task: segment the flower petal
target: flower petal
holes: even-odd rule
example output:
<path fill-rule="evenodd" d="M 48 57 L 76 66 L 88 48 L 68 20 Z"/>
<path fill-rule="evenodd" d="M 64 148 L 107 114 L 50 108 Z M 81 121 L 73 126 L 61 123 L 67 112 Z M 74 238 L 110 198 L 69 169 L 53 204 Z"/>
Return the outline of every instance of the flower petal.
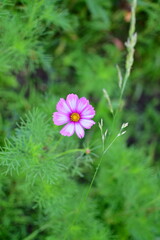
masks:
<path fill-rule="evenodd" d="M 68 136 L 68 137 L 73 135 L 74 133 L 75 128 L 74 123 L 69 123 L 67 124 L 62 128 L 60 132 L 62 136 L 63 135 L 64 136 Z"/>
<path fill-rule="evenodd" d="M 94 108 L 90 105 L 89 105 L 86 107 L 85 108 L 82 112 L 81 114 L 81 118 L 88 119 L 93 118 L 95 114 L 95 112 Z"/>
<path fill-rule="evenodd" d="M 84 134 L 84 129 L 82 127 L 79 123 L 75 123 L 75 129 L 76 133 L 79 138 L 83 138 L 85 133 Z"/>
<path fill-rule="evenodd" d="M 55 125 L 62 125 L 68 122 L 70 121 L 68 120 L 70 120 L 68 116 L 62 113 L 56 112 L 54 112 L 53 115 L 53 120 Z"/>
<path fill-rule="evenodd" d="M 63 113 L 67 113 L 65 114 L 71 113 L 71 111 L 65 100 L 66 99 L 61 98 L 59 102 L 57 103 L 56 107 L 57 111 Z"/>
<path fill-rule="evenodd" d="M 88 119 L 80 119 L 79 124 L 80 122 L 81 126 L 87 129 L 89 129 L 96 123 L 92 120 Z"/>
<path fill-rule="evenodd" d="M 69 94 L 67 97 L 66 101 L 68 105 L 72 111 L 75 111 L 77 106 L 78 96 L 75 94 Z"/>
<path fill-rule="evenodd" d="M 77 109 L 76 109 L 78 113 L 81 113 L 84 108 L 88 105 L 89 105 L 89 101 L 84 97 L 83 97 L 79 99 L 77 103 Z"/>

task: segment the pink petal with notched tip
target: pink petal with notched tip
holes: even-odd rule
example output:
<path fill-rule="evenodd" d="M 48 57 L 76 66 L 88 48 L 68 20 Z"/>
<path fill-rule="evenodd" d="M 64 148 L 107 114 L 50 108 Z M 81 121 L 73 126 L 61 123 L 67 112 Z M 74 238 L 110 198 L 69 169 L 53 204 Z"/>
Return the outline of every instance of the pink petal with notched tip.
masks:
<path fill-rule="evenodd" d="M 58 103 L 57 102 L 56 108 L 58 112 L 65 113 L 66 114 L 71 113 L 71 111 L 65 100 L 64 100 L 62 97 Z"/>
<path fill-rule="evenodd" d="M 89 101 L 84 97 L 83 97 L 79 99 L 77 103 L 77 108 L 76 109 L 78 113 L 81 113 L 84 108 L 88 105 L 89 105 Z"/>
<path fill-rule="evenodd" d="M 87 129 L 89 129 L 96 123 L 92 120 L 88 119 L 80 119 L 79 124 L 80 122 L 81 126 Z"/>
<path fill-rule="evenodd" d="M 72 111 L 72 112 L 76 110 L 78 98 L 79 97 L 75 94 L 69 94 L 67 97 L 66 102 L 68 106 L 69 106 Z"/>
<path fill-rule="evenodd" d="M 95 112 L 94 108 L 90 105 L 88 105 L 88 106 L 84 108 L 84 109 L 81 113 L 81 118 L 84 119 L 89 119 L 94 117 L 95 113 Z"/>
<path fill-rule="evenodd" d="M 75 131 L 77 135 L 79 138 L 83 138 L 84 136 L 84 130 L 80 124 L 79 123 L 75 123 Z"/>
<path fill-rule="evenodd" d="M 55 125 L 62 125 L 68 122 L 69 122 L 69 117 L 66 115 L 62 113 L 56 112 L 54 112 L 53 116 L 53 120 Z"/>
<path fill-rule="evenodd" d="M 65 136 L 69 136 L 68 137 L 73 135 L 74 133 L 75 128 L 74 123 L 71 122 L 71 123 L 66 124 L 61 130 L 61 132 L 60 130 L 61 135 Z"/>

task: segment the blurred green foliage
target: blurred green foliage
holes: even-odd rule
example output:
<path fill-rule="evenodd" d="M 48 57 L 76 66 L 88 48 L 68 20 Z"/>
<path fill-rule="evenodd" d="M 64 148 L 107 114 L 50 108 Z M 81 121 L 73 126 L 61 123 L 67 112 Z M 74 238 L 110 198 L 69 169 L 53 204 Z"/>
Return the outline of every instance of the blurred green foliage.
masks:
<path fill-rule="evenodd" d="M 137 25 L 138 40 L 136 48 L 134 65 L 131 77 L 126 89 L 124 101 L 124 110 L 117 122 L 116 131 L 123 122 L 130 122 L 126 135 L 120 137 L 105 156 L 98 175 L 88 198 L 81 205 L 81 200 L 88 188 L 101 154 L 100 131 L 97 123 L 86 135 L 85 140 L 80 141 L 75 137 L 67 139 L 59 135 L 59 127 L 53 126 L 51 116 L 60 97 L 65 97 L 69 93 L 76 93 L 80 96 L 88 97 L 96 109 L 96 122 L 103 118 L 105 127 L 110 129 L 113 119 L 102 91 L 103 88 L 107 89 L 111 99 L 114 111 L 118 104 L 119 91 L 116 64 L 124 71 L 126 53 L 124 44 L 127 39 L 130 17 L 130 5 L 132 1 L 119 0 L 37 0 L 33 1 L 23 0 L 2 0 L 0 4 L 0 127 L 0 146 L 5 147 L 0 153 L 0 163 L 1 167 L 0 182 L 0 239 L 27 240 L 35 239 L 58 240 L 62 239 L 77 240 L 112 240 L 158 240 L 160 236 L 160 228 L 159 223 L 160 209 L 159 166 L 160 149 L 159 145 L 160 137 L 159 117 L 160 105 L 159 100 L 160 94 L 159 87 L 160 65 L 160 27 L 159 23 L 160 9 L 160 0 L 139 0 L 137 8 Z M 64 155 L 57 155 L 70 149 L 71 153 Z M 82 152 L 72 152 L 76 148 L 81 148 Z M 91 149 L 90 153 L 86 154 L 86 149 Z"/>

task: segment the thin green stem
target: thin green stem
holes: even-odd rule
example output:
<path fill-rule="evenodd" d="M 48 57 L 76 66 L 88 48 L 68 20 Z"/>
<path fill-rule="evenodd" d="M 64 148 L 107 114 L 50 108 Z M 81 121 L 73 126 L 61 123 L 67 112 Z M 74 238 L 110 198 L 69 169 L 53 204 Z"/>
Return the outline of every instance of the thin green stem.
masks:
<path fill-rule="evenodd" d="M 71 149 L 62 153 L 60 153 L 56 155 L 55 154 L 55 158 L 57 158 L 65 155 L 68 154 L 76 152 L 84 152 L 85 154 L 85 149 Z"/>
<path fill-rule="evenodd" d="M 86 200 L 89 194 L 93 184 L 96 177 L 101 164 L 103 159 L 104 154 L 105 154 L 116 140 L 118 137 L 117 135 L 108 146 L 103 152 L 97 167 L 96 168 L 95 172 L 94 173 L 93 177 L 89 186 L 86 196 L 84 200 Z"/>
<path fill-rule="evenodd" d="M 54 146 L 52 151 L 54 152 L 62 140 L 63 138 L 62 134 L 61 136 Z"/>
<path fill-rule="evenodd" d="M 42 226 L 38 229 L 33 232 L 28 236 L 23 239 L 24 240 L 30 240 L 35 239 L 36 236 L 41 232 L 48 228 L 48 227 L 52 226 L 52 224 L 54 223 L 50 222 L 48 223 L 47 223 Z"/>

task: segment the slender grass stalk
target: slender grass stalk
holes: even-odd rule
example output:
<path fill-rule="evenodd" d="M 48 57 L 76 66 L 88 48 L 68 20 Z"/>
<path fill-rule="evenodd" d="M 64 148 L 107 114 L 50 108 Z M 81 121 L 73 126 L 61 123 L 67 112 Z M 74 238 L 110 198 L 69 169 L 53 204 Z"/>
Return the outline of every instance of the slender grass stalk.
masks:
<path fill-rule="evenodd" d="M 137 41 L 137 33 L 135 32 L 136 22 L 136 12 L 137 0 L 133 0 L 132 4 L 131 13 L 131 19 L 129 31 L 129 35 L 126 43 L 125 44 L 125 45 L 127 49 L 127 53 L 125 67 L 125 73 L 123 78 L 119 66 L 115 66 L 117 67 L 119 82 L 120 92 L 120 96 L 118 106 L 113 117 L 113 120 L 111 128 L 111 133 L 113 129 L 114 129 L 117 117 L 119 113 L 122 109 L 122 100 L 126 86 L 127 83 L 130 76 L 131 70 L 133 65 L 134 59 L 135 46 Z"/>
<path fill-rule="evenodd" d="M 137 0 L 133 0 L 131 12 L 131 22 L 129 32 L 129 36 L 127 42 L 125 43 L 128 53 L 126 59 L 126 65 L 125 67 L 126 69 L 121 91 L 120 99 L 122 99 L 123 94 L 128 80 L 130 75 L 131 70 L 134 60 L 134 55 L 135 47 L 137 40 L 137 34 L 135 33 L 136 15 L 135 16 L 136 12 Z"/>

